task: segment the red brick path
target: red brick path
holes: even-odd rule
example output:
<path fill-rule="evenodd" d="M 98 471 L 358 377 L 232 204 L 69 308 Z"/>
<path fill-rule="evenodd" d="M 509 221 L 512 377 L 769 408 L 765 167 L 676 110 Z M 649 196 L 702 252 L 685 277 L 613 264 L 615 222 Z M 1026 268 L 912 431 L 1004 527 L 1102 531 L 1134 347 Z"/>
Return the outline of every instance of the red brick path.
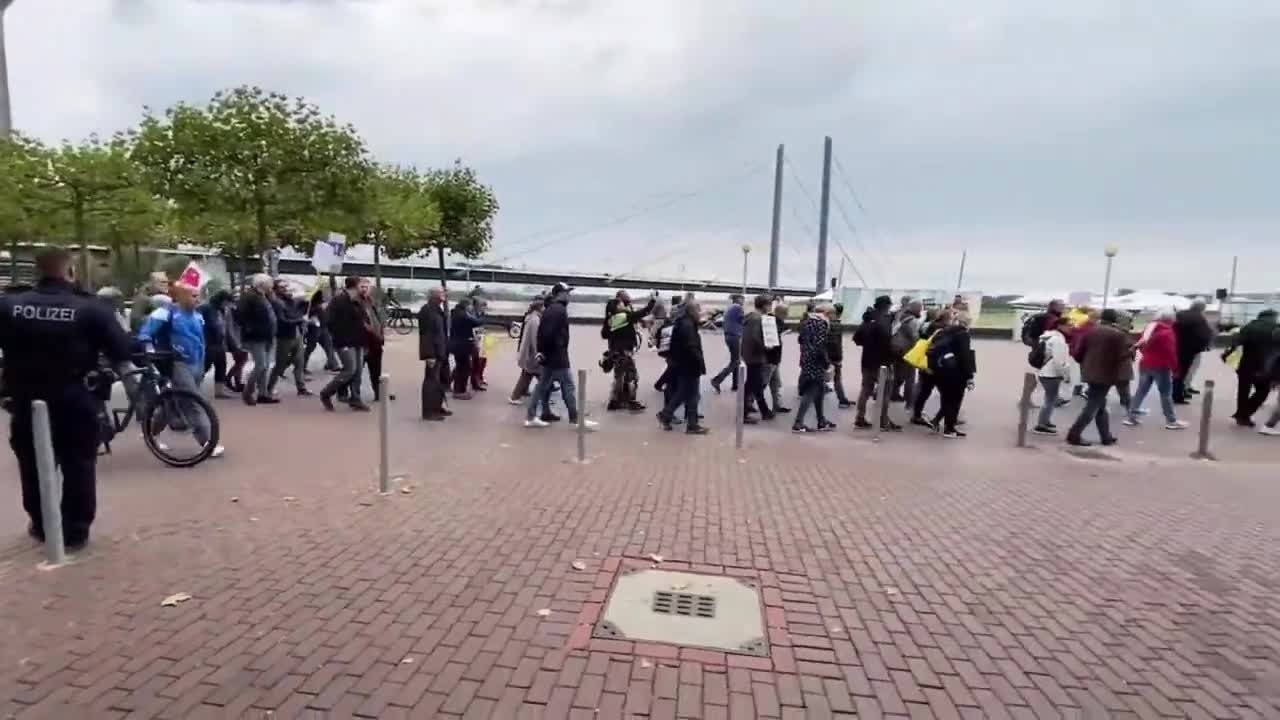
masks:
<path fill-rule="evenodd" d="M 726 398 L 708 400 L 717 435 L 693 440 L 657 431 L 650 418 L 596 415 L 610 424 L 590 441 L 591 464 L 572 465 L 573 436 L 565 430 L 525 431 L 497 392 L 463 405 L 457 422 L 423 427 L 406 380 L 395 408 L 393 448 L 410 493 L 372 494 L 373 418 L 324 414 L 311 402 L 253 409 L 226 403 L 228 458 L 190 472 L 165 471 L 129 447 L 103 464 L 102 515 L 91 551 L 72 566 L 45 573 L 10 508 L 0 539 L 0 717 L 449 717 L 486 718 L 1159 717 L 1280 718 L 1280 488 L 1267 464 L 1197 464 L 1181 459 L 1088 463 L 1052 450 L 1029 452 L 906 436 L 875 443 L 838 436 L 798 439 L 777 431 L 756 432 L 741 455 L 732 449 Z M 755 577 L 763 589 L 772 654 L 762 658 L 590 638 L 590 629 L 616 570 L 653 553 L 665 556 L 663 566 Z M 407 342 L 392 357 L 396 377 L 417 376 Z M 160 608 L 161 598 L 183 590 L 194 598 L 175 608 Z M 511 374 L 495 361 L 495 390 L 507 386 Z"/>

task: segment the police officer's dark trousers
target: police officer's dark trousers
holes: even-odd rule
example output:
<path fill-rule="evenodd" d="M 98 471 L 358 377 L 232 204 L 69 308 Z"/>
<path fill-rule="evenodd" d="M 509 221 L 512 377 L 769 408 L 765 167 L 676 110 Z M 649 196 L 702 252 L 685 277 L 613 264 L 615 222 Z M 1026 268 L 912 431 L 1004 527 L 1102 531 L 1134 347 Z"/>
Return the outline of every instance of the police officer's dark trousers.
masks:
<path fill-rule="evenodd" d="M 97 416 L 97 400 L 77 382 L 61 390 L 51 391 L 45 398 L 49 408 L 51 435 L 56 463 L 60 467 L 63 481 L 62 508 L 64 540 L 70 545 L 86 543 L 96 511 L 96 465 L 99 431 Z M 38 469 L 33 437 L 31 398 L 15 398 L 12 413 L 10 443 L 18 462 L 24 506 L 36 535 L 43 537 L 43 524 Z"/>

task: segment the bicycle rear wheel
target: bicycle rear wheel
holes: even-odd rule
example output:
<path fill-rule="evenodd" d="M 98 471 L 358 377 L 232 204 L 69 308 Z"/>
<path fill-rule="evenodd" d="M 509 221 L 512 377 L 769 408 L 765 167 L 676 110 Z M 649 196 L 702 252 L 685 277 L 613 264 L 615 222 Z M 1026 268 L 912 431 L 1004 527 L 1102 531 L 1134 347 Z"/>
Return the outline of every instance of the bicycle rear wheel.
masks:
<path fill-rule="evenodd" d="M 406 335 L 412 333 L 415 328 L 412 318 L 402 316 L 397 318 L 393 322 L 393 328 L 399 335 Z"/>
<path fill-rule="evenodd" d="M 152 454 L 167 465 L 174 467 L 192 467 L 206 460 L 217 446 L 220 431 L 218 418 L 212 404 L 201 394 L 185 390 L 169 388 L 161 391 L 155 401 L 148 404 L 139 417 L 144 443 Z M 174 444 L 166 440 L 194 434 L 192 428 L 198 413 L 202 413 L 208 427 L 208 439 L 202 444 L 197 440 L 193 451 L 175 450 Z"/>

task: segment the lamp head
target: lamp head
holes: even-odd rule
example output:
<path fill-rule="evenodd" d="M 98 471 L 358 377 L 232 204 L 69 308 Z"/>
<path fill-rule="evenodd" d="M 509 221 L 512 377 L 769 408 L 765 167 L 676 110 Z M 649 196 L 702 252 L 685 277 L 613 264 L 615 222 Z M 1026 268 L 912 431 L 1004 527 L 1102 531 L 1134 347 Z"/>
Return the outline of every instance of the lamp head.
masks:
<path fill-rule="evenodd" d="M 1118 253 L 1119 249 L 1115 244 L 1107 244 L 1104 249 L 1104 253 L 1106 257 L 1111 258 L 1115 257 Z"/>

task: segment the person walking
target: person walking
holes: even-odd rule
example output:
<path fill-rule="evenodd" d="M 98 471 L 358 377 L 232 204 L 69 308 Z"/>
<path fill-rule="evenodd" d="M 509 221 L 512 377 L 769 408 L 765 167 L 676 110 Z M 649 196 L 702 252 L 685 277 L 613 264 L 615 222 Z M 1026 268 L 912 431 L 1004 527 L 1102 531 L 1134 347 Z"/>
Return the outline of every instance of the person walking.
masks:
<path fill-rule="evenodd" d="M 923 306 L 921 302 L 904 298 L 904 303 L 893 323 L 890 346 L 893 363 L 893 389 L 892 402 L 905 402 L 908 409 L 913 408 L 917 370 L 903 359 L 921 337 L 921 318 L 923 314 Z"/>
<path fill-rule="evenodd" d="M 169 379 L 173 388 L 199 394 L 206 370 L 204 316 L 196 311 L 197 291 L 194 286 L 178 281 L 169 287 L 174 303 L 156 309 L 147 317 L 137 335 L 138 340 L 150 353 L 158 349 L 172 353 L 172 361 Z M 190 401 L 181 401 L 181 416 L 189 424 L 194 438 L 202 447 L 208 444 L 211 438 L 210 420 L 201 407 Z M 223 456 L 224 448 L 220 445 L 213 448 L 210 458 Z"/>
<path fill-rule="evenodd" d="M 298 396 L 303 397 L 312 395 L 305 383 L 303 358 L 302 333 L 305 322 L 305 307 L 296 301 L 287 283 L 277 280 L 271 300 L 276 319 L 275 362 L 267 384 L 268 390 L 269 402 L 279 402 L 279 398 L 275 391 L 275 387 L 286 371 L 292 366 L 295 388 Z"/>
<path fill-rule="evenodd" d="M 475 331 L 480 324 L 477 318 L 471 313 L 472 301 L 471 297 L 464 297 L 459 299 L 450 313 L 449 351 L 454 361 L 452 390 L 454 399 L 469 400 L 474 396 L 467 390 L 472 376 L 472 363 L 474 359 L 476 342 Z"/>
<path fill-rule="evenodd" d="M 1123 382 L 1127 382 L 1132 372 L 1132 350 L 1127 335 L 1116 326 L 1120 316 L 1115 309 L 1109 308 L 1102 312 L 1100 324 L 1078 343 L 1074 351 L 1076 360 L 1080 365 L 1081 376 L 1087 387 L 1086 402 L 1079 416 L 1069 429 L 1066 438 L 1068 444 L 1080 447 L 1086 447 L 1092 444 L 1082 438 L 1083 432 L 1091 423 L 1096 424 L 1100 442 L 1105 446 L 1113 445 L 1118 441 L 1111 431 L 1107 400 L 1111 389 Z"/>
<path fill-rule="evenodd" d="M 331 299 L 328 310 L 328 325 L 342 369 L 319 393 L 321 403 L 327 411 L 334 411 L 332 397 L 345 391 L 346 401 L 352 410 L 366 412 L 371 409 L 361 398 L 361 386 L 366 345 L 368 341 L 367 318 L 361 305 L 360 289 L 363 279 L 358 276 L 348 276 L 344 282 L 344 290 Z"/>
<path fill-rule="evenodd" d="M 614 299 L 606 305 L 602 334 L 607 342 L 607 363 L 613 366 L 613 379 L 607 411 L 624 409 L 634 412 L 642 412 L 646 407 L 636 399 L 639 379 L 634 356 L 640 345 L 640 337 L 635 326 L 650 314 L 656 301 L 656 293 L 651 297 L 646 305 L 639 310 L 633 309 L 630 295 L 625 291 L 619 291 Z"/>
<path fill-rule="evenodd" d="M 317 347 L 321 349 L 325 357 L 324 370 L 332 372 L 340 371 L 340 364 L 334 351 L 332 340 L 327 327 L 327 302 L 325 298 L 323 289 L 318 288 L 312 295 L 308 303 L 303 364 L 305 369 L 309 367 L 310 358 Z"/>
<path fill-rule="evenodd" d="M 829 347 L 828 338 L 831 320 L 834 316 L 834 310 L 830 304 L 818 305 L 803 321 L 799 337 L 800 357 L 799 387 L 802 398 L 797 410 L 792 428 L 792 433 L 803 434 L 818 431 L 828 432 L 835 429 L 836 425 L 827 420 L 824 410 L 824 397 L 826 393 L 826 384 L 833 368 L 828 354 Z M 804 421 L 811 406 L 815 409 L 817 424 L 813 429 L 807 426 Z"/>
<path fill-rule="evenodd" d="M 864 312 L 861 323 L 853 337 L 854 342 L 862 348 L 861 363 L 862 376 L 856 411 L 855 429 L 869 429 L 874 426 L 866 420 L 866 408 L 877 387 L 881 367 L 888 366 L 892 359 L 891 336 L 892 323 L 889 312 L 893 302 L 889 296 L 883 295 L 876 298 L 873 306 Z M 883 431 L 900 431 L 901 427 L 891 421 L 887 401 L 879 409 L 879 422 Z"/>
<path fill-rule="evenodd" d="M 710 382 L 712 389 L 717 395 L 721 393 L 721 385 L 726 378 L 732 378 L 731 387 L 732 391 L 737 392 L 739 382 L 737 373 L 741 360 L 741 353 L 740 348 L 745 314 L 743 306 L 744 302 L 744 296 L 740 294 L 731 294 L 730 303 L 724 314 L 723 323 L 724 340 L 729 352 L 729 360 L 725 367 L 712 378 Z"/>
<path fill-rule="evenodd" d="M 1128 426 L 1139 426 L 1139 411 L 1152 386 L 1157 387 L 1168 430 L 1179 430 L 1187 428 L 1187 423 L 1178 420 L 1175 413 L 1174 374 L 1179 372 L 1183 357 L 1178 349 L 1175 325 L 1175 314 L 1171 309 L 1159 313 L 1147 329 L 1137 347 L 1141 353 L 1139 361 L 1139 384 L 1136 392 L 1130 399 L 1124 424 Z"/>
<path fill-rule="evenodd" d="M 443 421 L 449 414 L 445 409 L 445 387 L 448 375 L 447 330 L 443 308 L 444 294 L 442 287 L 433 287 L 428 292 L 427 300 L 420 309 L 418 315 L 419 345 L 419 359 L 424 362 L 424 374 L 421 389 L 421 418 L 428 421 Z"/>
<path fill-rule="evenodd" d="M 966 311 L 956 312 L 951 325 L 941 331 L 929 348 L 929 363 L 940 399 L 940 407 L 932 422 L 933 428 L 948 439 L 963 439 L 968 435 L 959 429 L 960 412 L 966 390 L 971 389 L 976 372 L 976 362 L 969 329 L 970 317 Z"/>
<path fill-rule="evenodd" d="M 782 383 L 780 369 L 783 357 L 782 335 L 787 331 L 787 306 L 781 298 L 775 298 L 772 311 L 772 315 L 778 341 L 778 345 L 766 348 L 766 355 L 768 362 L 767 375 L 768 373 L 767 385 L 769 389 L 772 403 L 773 412 L 777 414 L 785 414 L 790 413 L 792 409 L 782 404 Z"/>
<path fill-rule="evenodd" d="M 1200 355 L 1210 349 L 1214 336 L 1213 330 L 1205 314 L 1206 302 L 1198 299 L 1187 309 L 1177 313 L 1173 326 L 1176 339 L 1177 353 L 1177 366 L 1174 376 L 1172 395 L 1174 404 L 1188 404 L 1191 396 L 1190 380 L 1195 366 Z"/>
<path fill-rule="evenodd" d="M 196 309 L 202 318 L 204 331 L 205 355 L 203 375 L 212 367 L 214 371 L 214 397 L 219 400 L 233 397 L 227 387 L 228 380 L 226 359 L 228 346 L 227 336 L 226 309 L 231 300 L 231 293 L 224 289 L 215 292 Z"/>
<path fill-rule="evenodd" d="M 839 303 L 835 303 L 832 310 L 827 337 L 827 355 L 832 367 L 832 378 L 831 383 L 840 409 L 847 409 L 853 406 L 846 394 L 843 383 L 843 336 L 840 328 L 840 324 L 844 311 L 844 306 Z"/>
<path fill-rule="evenodd" d="M 242 293 L 238 306 L 238 316 L 241 338 L 244 348 L 254 365 L 242 387 L 242 400 L 247 405 L 278 402 L 271 397 L 268 388 L 271 350 L 277 334 L 277 317 L 271 301 L 273 279 L 264 272 L 253 276 L 249 287 Z"/>
<path fill-rule="evenodd" d="M 239 293 L 233 292 L 222 313 L 225 330 L 226 347 L 231 356 L 232 362 L 226 373 L 225 384 L 226 389 L 235 395 L 239 395 L 243 390 L 243 371 L 249 357 L 248 352 L 244 349 L 238 311 L 240 299 Z"/>
<path fill-rule="evenodd" d="M 1056 435 L 1058 431 L 1052 419 L 1063 385 L 1070 381 L 1072 361 L 1066 334 L 1071 326 L 1071 321 L 1063 316 L 1057 316 L 1053 328 L 1043 333 L 1039 341 L 1043 349 L 1033 351 L 1041 354 L 1043 364 L 1037 369 L 1039 383 L 1043 391 L 1044 399 L 1041 405 L 1037 422 L 1032 432 L 1039 435 Z"/>
<path fill-rule="evenodd" d="M 536 340 L 545 302 L 540 298 L 536 298 L 530 304 L 526 314 L 523 319 L 517 343 L 517 363 L 520 373 L 509 399 L 511 405 L 523 405 L 529 396 L 532 382 L 537 378 L 540 371 L 537 359 Z"/>
<path fill-rule="evenodd" d="M 911 424 L 932 429 L 932 422 L 924 417 L 925 407 L 935 388 L 935 379 L 931 371 L 922 368 L 917 376 L 917 384 L 912 401 L 912 407 Z M 930 311 L 926 318 L 926 325 L 920 337 L 925 338 L 935 338 L 939 333 L 950 325 L 953 317 L 953 311 L 948 308 L 941 308 Z"/>
<path fill-rule="evenodd" d="M 1248 323 L 1234 336 L 1230 345 L 1223 354 L 1224 359 L 1239 347 L 1242 354 L 1236 371 L 1238 383 L 1237 408 L 1233 417 L 1240 427 L 1256 427 L 1253 417 L 1264 404 L 1270 392 L 1275 364 L 1280 353 L 1280 327 L 1277 323 L 1277 310 L 1266 309 L 1259 313 L 1256 319 Z"/>
<path fill-rule="evenodd" d="M 710 431 L 699 423 L 699 387 L 702 377 L 706 375 L 706 367 L 699 327 L 701 308 L 696 299 L 686 299 L 682 311 L 675 320 L 669 355 L 672 368 L 675 391 L 658 414 L 658 420 L 663 430 L 671 431 L 674 414 L 683 405 L 685 415 L 686 433 L 692 435 L 705 435 Z"/>
<path fill-rule="evenodd" d="M 364 313 L 367 342 L 365 356 L 365 367 L 369 375 L 370 386 L 376 402 L 381 399 L 383 390 L 381 381 L 382 375 L 387 311 L 380 304 L 371 292 L 367 291 L 361 294 L 361 306 Z M 391 402 L 396 399 L 394 393 L 389 393 L 386 398 Z"/>
<path fill-rule="evenodd" d="M 570 355 L 570 327 L 567 307 L 573 287 L 559 281 L 550 289 L 548 302 L 539 324 L 536 341 L 537 356 L 540 363 L 540 373 L 537 385 L 529 400 L 525 423 L 526 428 L 545 428 L 550 424 L 537 415 L 539 408 L 545 412 L 550 405 L 550 397 L 553 387 L 559 386 L 571 428 L 578 424 L 580 412 L 585 413 L 587 408 L 578 408 L 575 395 L 576 387 L 573 377 Z M 581 424 L 589 431 L 597 429 L 597 423 L 584 417 Z"/>
<path fill-rule="evenodd" d="M 766 399 L 765 388 L 767 383 L 768 361 L 763 326 L 771 304 L 771 299 L 765 295 L 758 295 L 754 300 L 754 309 L 744 317 L 741 347 L 741 359 L 746 368 L 744 415 L 744 424 L 754 424 L 758 422 L 751 414 L 752 406 L 757 410 L 764 421 L 774 420 L 775 416 Z"/>

